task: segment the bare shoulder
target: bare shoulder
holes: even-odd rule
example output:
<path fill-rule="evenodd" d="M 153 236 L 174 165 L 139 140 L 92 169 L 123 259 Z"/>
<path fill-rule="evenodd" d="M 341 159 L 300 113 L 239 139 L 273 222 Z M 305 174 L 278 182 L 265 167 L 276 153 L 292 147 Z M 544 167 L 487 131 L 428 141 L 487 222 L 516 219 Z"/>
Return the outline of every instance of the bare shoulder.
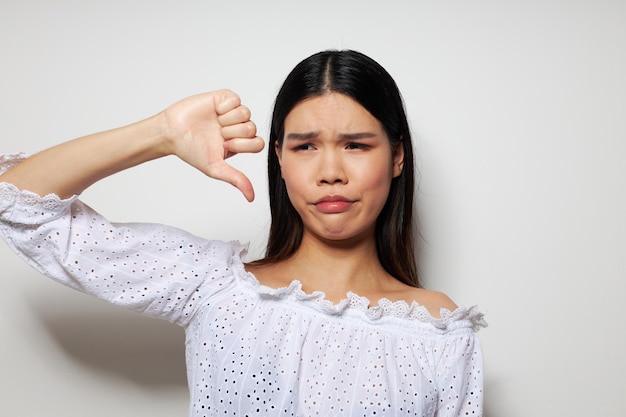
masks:
<path fill-rule="evenodd" d="M 284 278 L 286 275 L 280 264 L 261 264 L 249 263 L 245 265 L 246 271 L 252 273 L 261 284 L 273 288 L 281 288 L 289 285 L 290 281 Z"/>
<path fill-rule="evenodd" d="M 452 311 L 456 310 L 459 307 L 447 295 L 441 292 L 423 289 L 421 288 L 412 288 L 407 291 L 406 298 L 409 303 L 414 301 L 425 307 L 432 316 L 439 319 L 441 315 L 441 309 L 446 309 Z"/>

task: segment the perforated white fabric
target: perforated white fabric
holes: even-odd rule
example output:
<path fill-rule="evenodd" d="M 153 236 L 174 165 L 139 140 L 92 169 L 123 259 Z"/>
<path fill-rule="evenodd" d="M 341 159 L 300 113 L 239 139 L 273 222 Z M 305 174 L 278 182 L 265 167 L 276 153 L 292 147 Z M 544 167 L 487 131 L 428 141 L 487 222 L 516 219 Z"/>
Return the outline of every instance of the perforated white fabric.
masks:
<path fill-rule="evenodd" d="M 365 298 L 351 292 L 338 305 L 326 300 L 323 293 L 306 294 L 296 279 L 288 287 L 276 289 L 263 286 L 243 266 L 246 247 L 234 242 L 208 241 L 177 229 L 156 224 L 112 224 L 75 197 L 64 201 L 53 195 L 42 198 L 4 183 L 0 187 L 0 234 L 15 251 L 35 268 L 59 282 L 108 301 L 145 314 L 164 318 L 185 327 L 187 367 L 191 400 L 189 416 L 482 416 L 483 377 L 481 348 L 474 331 L 485 324 L 477 307 L 441 311 L 441 318 L 435 319 L 420 304 L 380 300 L 375 307 Z M 0 170 L 4 170 L 20 157 L 0 157 Z"/>

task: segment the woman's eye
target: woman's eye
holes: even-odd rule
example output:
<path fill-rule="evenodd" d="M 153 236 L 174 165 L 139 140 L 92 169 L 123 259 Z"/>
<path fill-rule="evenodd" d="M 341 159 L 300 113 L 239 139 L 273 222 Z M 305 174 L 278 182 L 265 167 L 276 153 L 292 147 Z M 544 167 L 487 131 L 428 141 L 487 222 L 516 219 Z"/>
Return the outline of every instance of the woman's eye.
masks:
<path fill-rule="evenodd" d="M 346 148 L 349 149 L 368 149 L 369 147 L 368 145 L 361 143 L 353 142 L 351 142 L 347 144 Z"/>
<path fill-rule="evenodd" d="M 302 150 L 306 151 L 309 150 L 313 150 L 314 148 L 312 144 L 308 143 L 309 144 L 305 144 L 297 145 L 296 147 L 292 148 L 297 151 Z"/>

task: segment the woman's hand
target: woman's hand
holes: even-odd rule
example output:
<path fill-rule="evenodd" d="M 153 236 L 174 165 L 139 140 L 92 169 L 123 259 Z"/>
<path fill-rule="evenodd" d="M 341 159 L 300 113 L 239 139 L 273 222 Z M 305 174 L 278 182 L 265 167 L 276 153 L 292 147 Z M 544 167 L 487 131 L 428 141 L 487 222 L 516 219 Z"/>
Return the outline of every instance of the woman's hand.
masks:
<path fill-rule="evenodd" d="M 226 163 L 225 159 L 238 153 L 260 152 L 264 146 L 264 141 L 256 135 L 256 126 L 250 119 L 250 110 L 241 104 L 240 98 L 234 93 L 228 90 L 217 91 L 189 97 L 174 104 L 162 112 L 164 122 L 163 131 L 169 149 L 165 152 L 174 154 L 210 177 L 230 183 L 241 191 L 249 202 L 255 197 L 252 184 L 246 176 Z"/>
<path fill-rule="evenodd" d="M 263 140 L 256 136 L 256 127 L 250 120 L 250 111 L 241 104 L 238 96 L 227 89 L 193 96 L 176 103 L 153 117 L 119 128 L 82 137 L 47 149 L 21 162 L 1 175 L 0 180 L 11 183 L 20 189 L 31 191 L 43 196 L 52 193 L 64 198 L 79 194 L 96 181 L 123 170 L 166 155 L 174 154 L 211 177 L 231 183 L 240 190 L 250 202 L 254 197 L 252 186 L 247 177 L 226 163 L 225 158 L 241 152 L 258 152 L 264 147 Z"/>

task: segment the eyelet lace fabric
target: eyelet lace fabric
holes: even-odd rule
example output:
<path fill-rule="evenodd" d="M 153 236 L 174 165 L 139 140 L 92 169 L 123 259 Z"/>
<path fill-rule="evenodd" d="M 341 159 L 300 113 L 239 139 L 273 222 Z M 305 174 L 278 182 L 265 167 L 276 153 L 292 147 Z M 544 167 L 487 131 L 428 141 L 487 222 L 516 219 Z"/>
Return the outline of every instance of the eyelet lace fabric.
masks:
<path fill-rule="evenodd" d="M 482 415 L 483 382 L 481 346 L 474 331 L 485 325 L 482 314 L 476 307 L 441 310 L 441 318 L 433 318 L 421 304 L 382 299 L 373 307 L 367 298 L 349 292 L 344 300 L 334 305 L 321 292 L 305 293 L 296 279 L 289 286 L 276 289 L 261 285 L 244 267 L 245 246 L 235 242 L 210 241 L 178 229 L 158 224 L 112 223 L 76 198 L 62 200 L 55 196 L 41 197 L 8 184 L 0 184 L 0 234 L 11 248 L 37 270 L 58 282 L 109 302 L 151 316 L 165 319 L 186 328 L 186 356 L 190 393 L 189 416 L 388 416 L 453 417 Z M 23 157 L 0 157 L 0 172 Z"/>

